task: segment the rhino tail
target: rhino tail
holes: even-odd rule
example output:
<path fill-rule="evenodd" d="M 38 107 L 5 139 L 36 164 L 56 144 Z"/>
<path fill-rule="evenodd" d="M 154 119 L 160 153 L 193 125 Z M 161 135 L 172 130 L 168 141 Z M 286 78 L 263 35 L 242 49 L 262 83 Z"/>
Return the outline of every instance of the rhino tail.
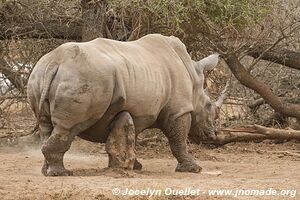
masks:
<path fill-rule="evenodd" d="M 52 81 L 54 78 L 58 70 L 59 66 L 58 64 L 53 65 L 49 64 L 51 65 L 48 65 L 45 71 L 44 76 L 43 84 L 42 88 L 41 95 L 38 108 L 38 116 L 37 114 L 38 121 L 39 121 L 43 111 L 43 107 L 45 102 L 48 97 L 50 88 Z"/>

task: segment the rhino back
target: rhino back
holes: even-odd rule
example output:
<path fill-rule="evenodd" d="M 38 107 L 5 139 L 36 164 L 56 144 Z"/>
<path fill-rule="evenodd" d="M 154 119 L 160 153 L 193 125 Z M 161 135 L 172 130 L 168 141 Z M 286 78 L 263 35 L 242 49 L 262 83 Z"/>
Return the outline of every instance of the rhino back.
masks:
<path fill-rule="evenodd" d="M 168 41 L 168 37 L 154 34 L 146 36 L 134 42 L 121 42 L 102 39 L 97 39 L 92 42 L 103 52 L 107 50 L 106 46 L 101 45 L 105 41 L 111 46 L 112 50 L 107 52 L 108 56 L 119 61 L 115 66 L 117 77 L 117 81 L 123 88 L 123 96 L 125 99 L 125 110 L 128 110 L 135 117 L 149 116 L 155 119 L 163 108 L 167 108 L 168 111 L 167 116 L 178 116 L 193 109 L 192 101 L 193 91 L 193 84 L 188 71 L 180 57 L 174 50 Z"/>

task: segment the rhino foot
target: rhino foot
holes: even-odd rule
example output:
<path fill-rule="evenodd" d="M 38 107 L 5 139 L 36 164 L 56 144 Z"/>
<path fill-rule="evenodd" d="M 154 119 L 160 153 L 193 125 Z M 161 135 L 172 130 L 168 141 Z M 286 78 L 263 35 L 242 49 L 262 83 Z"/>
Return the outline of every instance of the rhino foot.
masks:
<path fill-rule="evenodd" d="M 73 140 L 75 136 L 71 134 L 70 135 L 70 131 L 58 125 L 56 125 L 53 130 L 50 137 L 43 143 L 41 150 L 45 158 L 44 164 L 41 171 L 46 176 L 70 176 L 74 174 L 70 171 L 65 169 L 63 162 L 63 158 L 65 153 L 70 147 Z"/>
<path fill-rule="evenodd" d="M 73 172 L 64 168 L 58 167 L 49 167 L 48 172 L 47 170 L 46 176 L 72 176 L 73 174 Z"/>
<path fill-rule="evenodd" d="M 44 176 L 47 176 L 47 171 L 49 166 L 46 160 L 45 160 L 43 165 L 41 171 Z"/>
<path fill-rule="evenodd" d="M 191 162 L 186 162 L 188 163 L 178 163 L 178 164 L 175 170 L 177 172 L 185 172 L 200 173 L 202 169 L 200 166 L 195 163 Z"/>
<path fill-rule="evenodd" d="M 196 164 L 192 157 L 187 151 L 187 146 L 186 142 L 188 133 L 190 129 L 191 121 L 191 113 L 187 113 L 183 115 L 174 120 L 170 120 L 163 129 L 164 134 L 167 136 L 170 146 L 172 153 L 175 157 L 177 159 L 178 163 L 177 167 L 175 171 L 178 172 L 189 172 L 198 173 L 200 172 L 202 168 Z"/>
<path fill-rule="evenodd" d="M 136 158 L 134 164 L 133 169 L 136 170 L 141 170 L 142 169 L 142 165 Z"/>

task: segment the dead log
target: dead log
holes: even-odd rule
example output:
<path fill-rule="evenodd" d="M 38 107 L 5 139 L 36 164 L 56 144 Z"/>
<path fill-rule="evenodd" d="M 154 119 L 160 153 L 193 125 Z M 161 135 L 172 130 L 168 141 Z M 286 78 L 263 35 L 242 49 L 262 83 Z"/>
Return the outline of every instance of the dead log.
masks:
<path fill-rule="evenodd" d="M 225 133 L 223 132 L 219 132 L 219 134 L 217 134 L 216 140 L 212 141 L 206 141 L 203 143 L 215 144 L 213 145 L 221 146 L 229 143 L 236 142 L 250 142 L 248 141 L 260 142 L 268 138 L 265 135 L 249 133 L 247 132 L 229 132 Z"/>
<path fill-rule="evenodd" d="M 266 127 L 258 125 L 252 125 L 247 127 L 252 128 L 253 128 L 260 134 L 264 135 L 268 137 L 268 139 L 284 139 L 288 140 L 292 139 L 299 140 L 300 142 L 300 131 L 295 130 L 291 129 L 287 129 L 287 130 L 271 128 Z"/>
<path fill-rule="evenodd" d="M 217 136 L 215 140 L 211 141 L 204 141 L 204 143 L 214 144 L 220 146 L 218 145 L 223 145 L 234 142 L 252 142 L 250 141 L 259 142 L 268 139 L 292 140 L 292 139 L 300 141 L 300 131 L 295 130 L 291 129 L 284 130 L 282 129 L 268 128 L 263 126 L 257 125 L 253 125 L 245 127 L 230 129 L 221 129 L 217 134 Z"/>

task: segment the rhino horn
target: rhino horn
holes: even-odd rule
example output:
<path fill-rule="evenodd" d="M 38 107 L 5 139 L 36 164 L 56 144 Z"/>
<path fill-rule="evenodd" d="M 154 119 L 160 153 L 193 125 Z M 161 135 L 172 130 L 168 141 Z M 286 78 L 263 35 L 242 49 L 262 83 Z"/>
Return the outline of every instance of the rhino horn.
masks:
<path fill-rule="evenodd" d="M 199 61 L 194 61 L 194 66 L 198 74 L 208 71 L 209 71 L 216 67 L 218 63 L 219 59 L 219 55 L 220 55 L 219 53 L 215 53 L 213 54 L 212 54 L 206 57 Z"/>
<path fill-rule="evenodd" d="M 203 90 L 205 95 L 208 96 L 209 96 L 209 92 L 207 87 Z"/>
<path fill-rule="evenodd" d="M 227 82 L 225 87 L 221 93 L 220 94 L 217 101 L 216 100 L 215 104 L 217 108 L 221 108 L 222 105 L 227 95 L 229 84 L 229 82 Z"/>

